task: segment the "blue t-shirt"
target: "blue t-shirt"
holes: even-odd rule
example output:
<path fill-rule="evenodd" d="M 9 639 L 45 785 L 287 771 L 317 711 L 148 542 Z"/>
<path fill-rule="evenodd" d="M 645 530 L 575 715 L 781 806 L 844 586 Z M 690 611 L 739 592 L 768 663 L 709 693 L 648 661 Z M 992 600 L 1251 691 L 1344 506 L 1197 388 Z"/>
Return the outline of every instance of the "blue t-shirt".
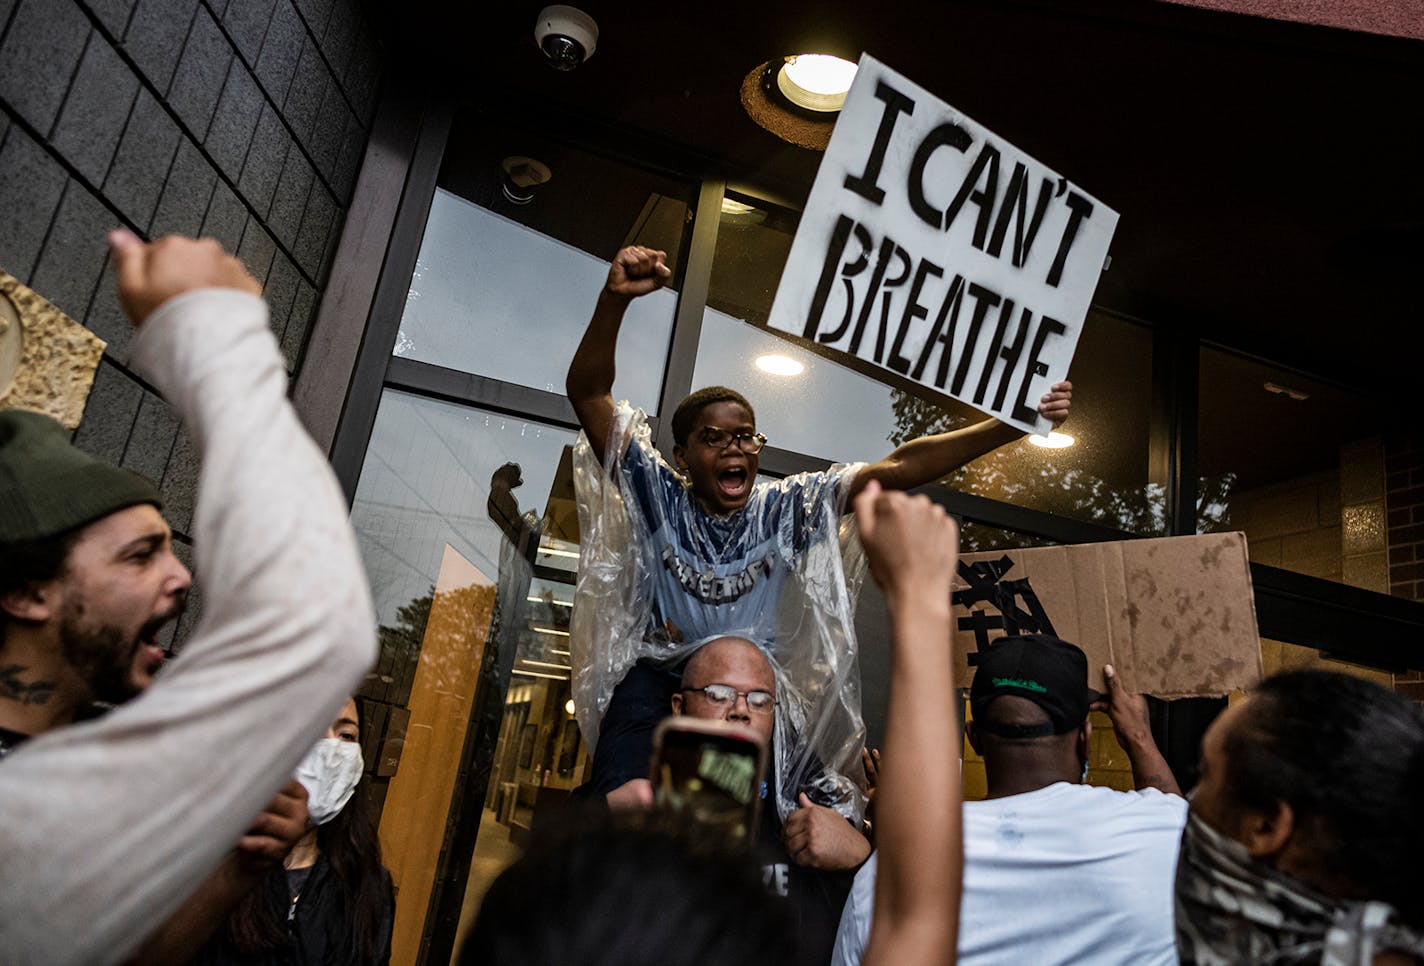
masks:
<path fill-rule="evenodd" d="M 780 591 L 801 552 L 818 538 L 821 528 L 838 526 L 835 510 L 846 473 L 803 473 L 772 483 L 756 483 L 745 506 L 723 518 L 704 513 L 692 492 L 652 448 L 634 438 L 624 456 L 625 475 L 647 528 L 639 533 L 639 552 L 655 583 L 648 638 L 693 641 L 732 631 L 764 644 L 773 644 Z"/>

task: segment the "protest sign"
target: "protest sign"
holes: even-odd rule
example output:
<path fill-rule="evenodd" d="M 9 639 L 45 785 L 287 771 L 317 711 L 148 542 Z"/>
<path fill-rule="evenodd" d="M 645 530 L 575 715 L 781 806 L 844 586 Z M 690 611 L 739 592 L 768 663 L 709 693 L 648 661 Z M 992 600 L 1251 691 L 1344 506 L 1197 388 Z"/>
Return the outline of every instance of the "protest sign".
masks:
<path fill-rule="evenodd" d="M 968 686 L 980 651 L 1007 633 L 1049 633 L 1080 646 L 1088 656 L 1090 686 L 1104 692 L 1103 664 L 1112 664 L 1129 691 L 1165 698 L 1218 696 L 1255 685 L 1263 672 L 1245 534 L 1226 533 L 962 554 L 952 607 L 958 683 Z"/>
<path fill-rule="evenodd" d="M 769 318 L 770 327 L 848 354 L 926 388 L 968 403 L 1026 431 L 1046 432 L 1050 424 L 1035 411 L 1040 397 L 1054 382 L 1064 379 L 1116 224 L 1117 213 L 1027 154 L 868 55 L 863 55 L 798 227 Z"/>

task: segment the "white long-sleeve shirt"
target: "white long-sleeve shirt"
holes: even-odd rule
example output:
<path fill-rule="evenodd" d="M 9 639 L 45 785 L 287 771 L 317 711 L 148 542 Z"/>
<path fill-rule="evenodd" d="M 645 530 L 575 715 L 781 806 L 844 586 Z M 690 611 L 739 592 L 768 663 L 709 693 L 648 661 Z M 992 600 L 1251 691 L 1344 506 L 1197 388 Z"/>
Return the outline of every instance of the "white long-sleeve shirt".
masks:
<path fill-rule="evenodd" d="M 304 431 L 285 395 L 285 371 L 261 299 L 232 290 L 210 289 L 175 297 L 155 311 L 139 329 L 132 362 L 180 413 L 202 456 L 193 535 L 205 609 L 192 637 L 146 693 L 100 719 L 47 732 L 25 743 L 0 763 L 0 962 L 7 966 L 111 963 L 123 960 L 194 891 L 291 775 L 295 765 L 357 687 L 375 658 L 375 619 L 344 499 L 326 460 Z"/>

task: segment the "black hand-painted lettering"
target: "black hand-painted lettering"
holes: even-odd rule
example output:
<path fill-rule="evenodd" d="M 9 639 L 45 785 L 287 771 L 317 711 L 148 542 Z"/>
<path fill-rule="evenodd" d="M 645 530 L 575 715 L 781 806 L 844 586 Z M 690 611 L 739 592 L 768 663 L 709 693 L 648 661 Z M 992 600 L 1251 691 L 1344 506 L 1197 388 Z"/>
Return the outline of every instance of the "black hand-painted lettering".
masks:
<path fill-rule="evenodd" d="M 943 269 L 927 260 L 921 260 L 917 269 L 910 289 L 907 303 L 893 344 L 888 362 L 889 367 L 902 374 L 910 373 L 911 361 L 900 354 L 913 320 L 926 318 L 928 314 L 928 307 L 920 304 L 918 300 L 927 275 L 932 275 L 937 278 L 942 276 Z"/>
<path fill-rule="evenodd" d="M 960 126 L 947 122 L 931 130 L 920 144 L 912 160 L 907 179 L 908 199 L 913 212 L 932 228 L 941 229 L 945 226 L 942 212 L 929 203 L 924 192 L 924 171 L 931 155 L 941 147 L 953 147 L 963 153 L 972 145 L 972 136 Z"/>
<path fill-rule="evenodd" d="M 890 290 L 902 286 L 909 277 L 912 263 L 905 249 L 897 247 L 893 255 L 901 262 L 901 271 L 883 282 L 882 307 L 876 341 L 874 360 L 877 364 L 881 364 L 884 356 L 890 310 L 893 294 Z"/>
<path fill-rule="evenodd" d="M 1049 285 L 1056 287 L 1059 283 L 1068 254 L 1076 238 L 1081 221 L 1093 212 L 1093 204 L 1085 198 L 1075 192 L 1070 191 L 1065 202 L 1070 212 L 1058 249 L 1046 280 Z"/>
<path fill-rule="evenodd" d="M 1032 325 L 1033 313 L 1026 305 L 1022 310 L 1016 332 L 1012 342 L 1001 349 L 1000 354 L 1006 363 L 1002 372 L 992 406 L 993 411 L 1001 411 L 1009 386 L 1025 344 L 1028 332 Z"/>
<path fill-rule="evenodd" d="M 847 351 L 854 355 L 858 355 L 859 349 L 870 314 L 873 310 L 879 290 L 889 265 L 898 248 L 897 244 L 887 236 L 881 242 L 874 270 L 871 277 L 868 290 L 865 294 L 862 304 Z M 823 343 L 830 340 L 822 338 Z"/>
<path fill-rule="evenodd" d="M 935 381 L 936 388 L 943 389 L 951 360 L 958 315 L 964 294 L 965 282 L 963 275 L 956 274 L 942 303 L 930 333 L 923 347 L 912 376 L 916 381 L 920 381 L 928 360 L 938 346 L 941 354 Z M 946 319 L 949 324 L 945 329 Z"/>
<path fill-rule="evenodd" d="M 861 224 L 852 222 L 851 232 L 861 247 L 860 253 L 853 262 L 843 265 L 841 269 L 842 282 L 845 290 L 846 306 L 839 324 L 833 332 L 818 336 L 820 342 L 829 344 L 838 341 L 848 329 L 855 307 L 854 287 L 851 279 L 865 270 L 869 263 L 873 240 L 868 230 Z M 823 303 L 816 312 L 818 316 L 824 309 Z"/>
<path fill-rule="evenodd" d="M 958 192 L 945 213 L 943 223 L 944 230 L 949 230 L 966 201 L 978 207 L 979 212 L 971 242 L 974 247 L 983 250 L 997 196 L 999 152 L 987 141 L 981 148 Z"/>
<path fill-rule="evenodd" d="M 1027 260 L 1029 253 L 1042 221 L 1053 192 L 1053 181 L 1047 178 L 1041 180 L 1040 187 L 1032 216 L 1025 225 L 1027 202 L 1027 167 L 1021 162 L 1016 163 L 985 253 L 999 257 L 1010 221 L 1014 220 L 1015 232 L 1012 253 L 1012 264 L 1016 267 L 1023 267 Z"/>
<path fill-rule="evenodd" d="M 1037 416 L 1037 406 L 1027 406 L 1026 402 L 1034 377 L 1047 375 L 1047 365 L 1039 360 L 1044 343 L 1049 335 L 1061 335 L 1066 332 L 1066 326 L 1057 320 L 1045 315 L 1040 317 L 1040 324 L 1034 338 L 1014 408 L 1013 418 L 1023 422 L 1032 422 Z"/>
<path fill-rule="evenodd" d="M 821 273 L 808 312 L 803 331 L 803 338 L 810 340 L 815 338 L 826 303 L 852 229 L 856 222 L 848 216 L 843 214 L 838 217 L 831 234 Z"/>
<path fill-rule="evenodd" d="M 1002 296 L 976 283 L 970 283 L 968 287 L 969 294 L 975 299 L 975 303 L 961 357 L 951 385 L 950 393 L 956 396 L 960 395 L 974 355 L 979 333 L 984 319 L 989 309 L 999 304 Z"/>
<path fill-rule="evenodd" d="M 1004 337 L 1015 306 L 1014 299 L 1005 299 L 1001 307 L 999 318 L 991 341 L 987 348 L 983 369 L 973 398 L 975 406 L 981 406 L 995 366 L 1000 360 Z"/>
<path fill-rule="evenodd" d="M 843 186 L 877 205 L 883 202 L 885 192 L 877 184 L 894 128 L 900 114 L 912 115 L 915 104 L 908 96 L 892 88 L 882 80 L 877 83 L 875 96 L 886 104 L 863 174 L 856 176 L 847 176 Z"/>
<path fill-rule="evenodd" d="M 952 603 L 971 609 L 969 616 L 958 618 L 959 629 L 973 631 L 977 651 L 968 655 L 968 663 L 972 666 L 979 663 L 979 653 L 990 645 L 989 630 L 1002 630 L 1009 635 L 1029 633 L 1057 634 L 1051 622 L 1027 579 L 1005 580 L 1005 575 L 1014 565 L 1012 558 L 1006 554 L 996 561 L 981 561 L 971 564 L 959 562 L 958 571 L 969 587 L 953 592 Z M 982 603 L 990 604 L 999 612 L 996 616 L 973 606 Z M 1016 602 L 1020 597 L 1023 601 L 1023 608 Z"/>

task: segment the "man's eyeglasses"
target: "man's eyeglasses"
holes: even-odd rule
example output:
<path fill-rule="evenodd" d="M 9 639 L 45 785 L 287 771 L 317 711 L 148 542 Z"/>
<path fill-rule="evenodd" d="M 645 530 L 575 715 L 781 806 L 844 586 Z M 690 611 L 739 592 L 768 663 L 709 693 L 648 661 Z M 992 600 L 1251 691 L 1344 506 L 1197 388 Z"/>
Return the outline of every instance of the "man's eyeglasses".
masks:
<path fill-rule="evenodd" d="M 735 433 L 716 427 L 705 427 L 700 434 L 700 438 L 703 443 L 715 449 L 724 449 L 735 443 L 740 450 L 749 454 L 756 454 L 767 444 L 767 437 L 760 433 Z"/>
<path fill-rule="evenodd" d="M 743 692 L 726 684 L 710 684 L 700 688 L 686 688 L 680 689 L 682 693 L 693 692 L 701 693 L 708 702 L 715 707 L 724 708 L 734 704 L 739 697 L 745 697 L 749 711 L 760 713 L 770 713 L 776 703 L 774 695 L 769 692 L 758 690 Z"/>

